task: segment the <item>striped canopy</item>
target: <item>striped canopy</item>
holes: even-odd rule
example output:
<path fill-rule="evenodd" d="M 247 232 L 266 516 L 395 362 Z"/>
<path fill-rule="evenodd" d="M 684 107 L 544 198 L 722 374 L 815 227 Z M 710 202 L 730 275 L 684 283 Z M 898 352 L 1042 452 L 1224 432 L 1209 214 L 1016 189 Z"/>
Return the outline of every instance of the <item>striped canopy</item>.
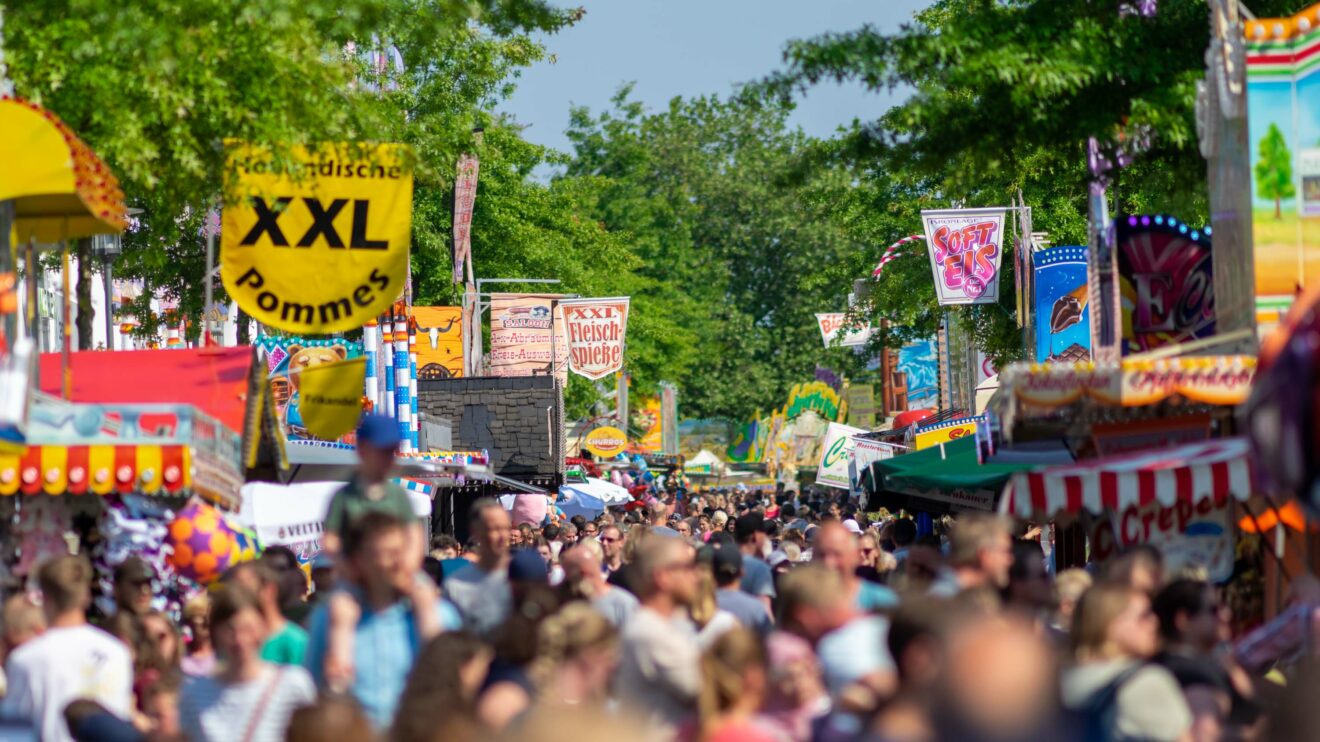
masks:
<path fill-rule="evenodd" d="M 1245 439 L 1229 438 L 1152 451 L 1109 457 L 1014 474 L 1010 483 L 1009 512 L 1020 518 L 1049 516 L 1061 512 L 1077 513 L 1084 510 L 1097 514 L 1107 511 L 1123 512 L 1130 507 L 1146 505 L 1153 502 L 1170 507 L 1181 501 L 1195 504 L 1210 497 L 1219 503 L 1231 495 L 1239 500 L 1247 500 L 1251 493 L 1249 446 Z"/>

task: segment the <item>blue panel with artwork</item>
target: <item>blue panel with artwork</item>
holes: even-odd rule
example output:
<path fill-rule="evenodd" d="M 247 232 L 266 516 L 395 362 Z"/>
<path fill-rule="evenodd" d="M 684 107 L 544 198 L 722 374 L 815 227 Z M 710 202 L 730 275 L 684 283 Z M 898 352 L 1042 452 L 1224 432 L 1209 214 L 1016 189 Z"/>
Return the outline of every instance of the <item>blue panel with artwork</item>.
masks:
<path fill-rule="evenodd" d="M 934 339 L 914 342 L 904 346 L 899 351 L 898 370 L 905 375 L 907 387 L 907 410 L 925 409 L 938 409 L 939 403 L 938 358 Z"/>
<path fill-rule="evenodd" d="M 1073 362 L 1090 360 L 1091 348 L 1087 262 L 1087 248 L 1083 246 L 1059 246 L 1035 252 L 1032 256 L 1035 273 L 1035 296 L 1036 358 L 1038 362 L 1054 361 Z"/>

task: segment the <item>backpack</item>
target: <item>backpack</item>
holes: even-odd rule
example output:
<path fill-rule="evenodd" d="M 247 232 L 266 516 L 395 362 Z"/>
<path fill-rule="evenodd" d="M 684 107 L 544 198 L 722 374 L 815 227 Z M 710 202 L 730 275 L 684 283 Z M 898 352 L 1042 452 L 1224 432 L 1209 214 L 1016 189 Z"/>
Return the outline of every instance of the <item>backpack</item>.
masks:
<path fill-rule="evenodd" d="M 1082 742 L 1108 742 L 1114 739 L 1113 731 L 1110 727 L 1110 720 L 1115 709 L 1119 692 L 1128 681 L 1145 667 L 1145 663 L 1137 663 L 1123 670 L 1108 683 L 1090 696 L 1084 703 L 1072 709 L 1072 726 L 1078 733 L 1076 738 Z"/>

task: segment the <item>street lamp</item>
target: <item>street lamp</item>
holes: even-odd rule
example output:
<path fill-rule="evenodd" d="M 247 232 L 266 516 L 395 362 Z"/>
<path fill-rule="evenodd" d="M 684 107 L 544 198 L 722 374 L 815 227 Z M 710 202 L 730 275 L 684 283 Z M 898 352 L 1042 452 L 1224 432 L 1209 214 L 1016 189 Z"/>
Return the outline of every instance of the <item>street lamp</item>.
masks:
<path fill-rule="evenodd" d="M 100 259 L 103 271 L 106 339 L 106 350 L 115 350 L 114 335 L 114 317 L 112 268 L 114 259 L 122 253 L 122 242 L 120 233 L 96 235 L 92 237 L 92 253 Z"/>
<path fill-rule="evenodd" d="M 91 249 L 93 254 L 100 258 L 103 270 L 106 337 L 106 350 L 115 350 L 115 324 L 113 298 L 113 276 L 112 269 L 114 259 L 122 253 L 122 233 L 96 235 L 92 237 Z M 124 211 L 131 221 L 144 212 L 142 209 L 129 207 Z"/>

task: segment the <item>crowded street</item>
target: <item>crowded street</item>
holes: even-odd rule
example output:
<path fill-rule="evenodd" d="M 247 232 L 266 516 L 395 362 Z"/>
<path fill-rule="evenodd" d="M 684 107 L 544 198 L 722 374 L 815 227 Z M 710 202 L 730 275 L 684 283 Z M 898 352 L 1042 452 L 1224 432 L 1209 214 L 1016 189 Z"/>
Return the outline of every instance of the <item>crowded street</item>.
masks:
<path fill-rule="evenodd" d="M 1312 0 L 583 0 L 47 0 L 0 0 L 0 742 L 1258 742 L 1320 740 L 1320 137 L 1320 4 Z"/>

